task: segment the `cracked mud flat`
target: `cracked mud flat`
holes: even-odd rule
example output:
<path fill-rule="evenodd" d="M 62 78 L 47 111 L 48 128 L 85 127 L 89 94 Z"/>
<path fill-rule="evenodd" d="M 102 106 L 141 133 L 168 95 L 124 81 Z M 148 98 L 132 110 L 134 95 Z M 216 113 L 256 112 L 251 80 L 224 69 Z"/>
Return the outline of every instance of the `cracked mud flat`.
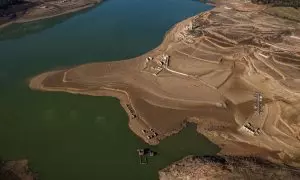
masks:
<path fill-rule="evenodd" d="M 86 64 L 67 69 L 43 73 L 33 78 L 29 85 L 31 89 L 46 91 L 63 91 L 76 94 L 82 94 L 96 96 L 113 96 L 119 98 L 129 117 L 129 126 L 134 133 L 150 144 L 157 144 L 162 139 L 181 130 L 186 122 L 195 122 L 198 126 L 197 130 L 222 148 L 221 154 L 246 156 L 253 155 L 299 167 L 300 157 L 300 119 L 299 115 L 300 103 L 300 26 L 298 22 L 269 15 L 263 12 L 266 7 L 252 4 L 237 0 L 228 2 L 220 1 L 214 9 L 183 21 L 175 25 L 166 35 L 161 45 L 155 49 L 139 57 L 127 60 Z M 253 108 L 257 100 L 254 96 L 257 91 L 263 95 L 261 113 Z M 149 130 L 151 127 L 158 135 L 153 137 L 152 132 L 143 133 L 142 129 Z M 167 65 L 161 62 L 165 53 L 169 56 Z"/>

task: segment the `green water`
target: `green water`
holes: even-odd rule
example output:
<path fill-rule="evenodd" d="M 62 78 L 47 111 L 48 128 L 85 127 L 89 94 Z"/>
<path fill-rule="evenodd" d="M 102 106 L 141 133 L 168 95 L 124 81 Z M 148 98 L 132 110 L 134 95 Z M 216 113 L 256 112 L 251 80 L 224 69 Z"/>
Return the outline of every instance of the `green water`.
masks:
<path fill-rule="evenodd" d="M 133 57 L 144 53 L 156 47 L 161 41 L 166 31 L 177 22 L 203 11 L 212 8 L 193 0 L 109 0 L 96 7 L 86 11 L 52 19 L 18 25 L 13 25 L 0 30 L 0 156 L 4 159 L 15 159 L 24 158 L 29 159 L 32 169 L 38 172 L 41 180 L 103 180 L 107 179 L 150 180 L 157 179 L 157 171 L 170 163 L 190 154 L 215 154 L 219 149 L 202 136 L 196 133 L 195 127 L 190 126 L 177 135 L 167 138 L 158 145 L 151 148 L 160 154 L 150 159 L 148 165 L 144 166 L 139 164 L 136 149 L 149 146 L 144 143 L 129 130 L 127 115 L 120 105 L 117 99 L 109 97 L 95 97 L 58 93 L 31 91 L 27 86 L 28 79 L 37 74 L 51 69 L 96 61 L 110 61 Z"/>

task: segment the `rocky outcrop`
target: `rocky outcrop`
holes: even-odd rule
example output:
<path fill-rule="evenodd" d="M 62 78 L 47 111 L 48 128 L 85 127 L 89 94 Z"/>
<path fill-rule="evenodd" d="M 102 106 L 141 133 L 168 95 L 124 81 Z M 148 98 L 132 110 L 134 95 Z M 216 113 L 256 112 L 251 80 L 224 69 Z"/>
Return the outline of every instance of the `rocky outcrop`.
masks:
<path fill-rule="evenodd" d="M 189 156 L 181 160 L 172 164 L 166 168 L 161 170 L 159 173 L 160 180 L 183 180 L 218 179 L 227 180 L 254 179 L 262 179 L 266 180 L 271 179 L 300 179 L 300 170 L 295 168 L 283 165 L 275 164 L 269 161 L 258 158 L 252 157 L 230 156 Z"/>
<path fill-rule="evenodd" d="M 0 180 L 37 180 L 37 174 L 32 172 L 29 168 L 28 165 L 28 161 L 26 160 L 18 160 L 16 161 L 4 161 L 0 162 Z"/>

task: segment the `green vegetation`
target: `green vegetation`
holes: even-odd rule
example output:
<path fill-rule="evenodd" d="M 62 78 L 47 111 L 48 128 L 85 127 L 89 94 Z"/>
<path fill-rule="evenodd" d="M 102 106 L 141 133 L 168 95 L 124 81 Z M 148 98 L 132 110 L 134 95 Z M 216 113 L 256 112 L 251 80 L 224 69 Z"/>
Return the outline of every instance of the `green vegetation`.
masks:
<path fill-rule="evenodd" d="M 5 7 L 9 5 L 14 4 L 21 1 L 17 0 L 0 0 L 0 8 L 3 7 Z"/>
<path fill-rule="evenodd" d="M 271 7 L 264 10 L 265 13 L 282 18 L 291 20 L 295 21 L 300 22 L 300 9 L 291 7 Z"/>
<path fill-rule="evenodd" d="M 279 6 L 292 7 L 300 7 L 300 1 L 298 0 L 250 0 L 253 2 L 251 3 L 264 4 L 271 4 L 275 6 Z"/>
<path fill-rule="evenodd" d="M 265 13 L 278 17 L 295 21 L 300 22 L 300 8 L 299 10 L 300 5 L 300 1 L 298 0 L 250 0 L 253 2 L 251 3 L 262 4 L 268 4 L 272 5 L 268 8 L 264 10 Z"/>

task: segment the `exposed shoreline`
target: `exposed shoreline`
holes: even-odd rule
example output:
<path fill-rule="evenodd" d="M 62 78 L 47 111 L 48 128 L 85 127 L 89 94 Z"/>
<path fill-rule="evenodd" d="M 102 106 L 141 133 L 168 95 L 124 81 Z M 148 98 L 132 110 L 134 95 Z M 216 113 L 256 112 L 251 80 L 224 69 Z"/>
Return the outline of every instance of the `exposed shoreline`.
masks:
<path fill-rule="evenodd" d="M 53 18 L 56 17 L 72 13 L 77 12 L 91 8 L 97 5 L 102 2 L 104 1 L 102 0 L 91 0 L 81 5 L 80 3 L 82 3 L 81 0 L 78 0 L 78 4 L 75 4 L 75 7 L 69 7 L 67 6 L 61 7 L 60 6 L 61 10 L 52 12 L 49 14 L 50 13 L 46 10 L 39 8 L 47 5 L 51 6 L 52 4 L 49 5 L 49 3 L 43 3 L 38 6 L 35 6 L 25 11 L 25 14 L 22 15 L 14 19 L 12 19 L 7 22 L 3 24 L 0 24 L 0 29 L 8 26 L 13 24 L 17 24 L 31 22 L 36 21 Z M 31 15 L 29 16 L 26 14 L 32 13 L 32 11 L 36 11 Z M 56 2 L 55 0 L 54 1 L 50 1 L 51 3 Z"/>
<path fill-rule="evenodd" d="M 69 87 L 61 88 L 62 87 L 57 88 L 45 87 L 42 83 L 47 77 L 60 72 L 65 72 L 69 70 L 60 70 L 54 71 L 46 72 L 34 77 L 30 80 L 29 87 L 34 90 L 44 91 L 61 92 L 66 92 L 74 94 L 88 95 L 93 96 L 101 96 L 114 97 L 120 100 L 121 105 L 127 113 L 129 120 L 129 128 L 137 135 L 141 138 L 147 143 L 151 145 L 157 145 L 159 142 L 161 140 L 168 136 L 170 136 L 179 132 L 184 128 L 184 125 L 168 133 L 162 134 L 156 139 L 148 140 L 141 132 L 141 125 L 144 129 L 148 129 L 152 128 L 142 117 L 137 121 L 132 115 L 127 105 L 130 105 L 134 110 L 129 94 L 124 90 L 115 88 L 111 88 L 103 87 L 95 92 L 91 91 L 83 91 L 79 88 L 67 88 Z M 183 22 L 175 24 L 165 35 L 161 44 L 157 47 L 146 54 L 148 54 L 152 52 L 157 53 L 157 51 L 161 51 L 168 42 L 173 37 L 170 37 L 172 33 L 168 33 L 170 32 L 182 26 Z M 127 62 L 132 60 L 130 59 L 128 60 L 122 60 L 118 62 Z M 143 57 L 144 55 L 140 56 Z M 187 21 L 189 20 L 184 20 Z"/>
<path fill-rule="evenodd" d="M 268 64 L 269 60 L 261 60 L 261 57 L 269 57 L 275 52 L 272 48 L 283 46 L 290 52 L 297 52 L 297 49 L 293 49 L 299 42 L 295 39 L 290 46 L 277 43 L 279 35 L 282 39 L 289 38 L 287 33 L 281 33 L 288 30 L 297 35 L 300 27 L 297 23 L 282 19 L 276 19 L 271 16 L 261 13 L 265 7 L 237 1 L 220 5 L 212 10 L 187 19 L 175 25 L 167 33 L 163 41 L 158 47 L 143 55 L 132 59 L 115 62 L 95 63 L 87 64 L 64 70 L 44 73 L 32 78 L 29 85 L 31 89 L 46 91 L 57 91 L 96 96 L 112 96 L 119 99 L 129 118 L 129 128 L 146 142 L 153 145 L 166 137 L 178 132 L 184 127 L 185 122 L 195 122 L 198 126 L 197 131 L 222 148 L 221 154 L 240 155 L 253 155 L 299 167 L 299 162 L 295 162 L 300 156 L 300 146 L 296 131 L 297 125 L 292 123 L 284 112 L 294 113 L 292 106 L 296 106 L 300 96 L 295 87 L 291 88 L 290 81 L 285 81 L 286 78 L 280 79 L 280 75 L 286 77 L 292 76 L 288 70 L 283 72 L 277 66 Z M 264 113 L 260 116 L 253 108 L 254 101 L 253 94 L 258 91 L 264 94 Z M 163 54 L 168 54 L 171 58 L 171 64 L 166 68 L 156 65 Z M 244 130 L 248 121 L 260 130 L 258 136 Z M 209 50 L 196 54 L 198 43 Z M 264 32 L 268 25 L 276 29 L 268 35 Z M 149 139 L 149 129 L 153 129 L 158 135 Z M 243 16 L 253 16 L 249 26 Z M 224 30 L 229 29 L 234 32 L 225 34 L 218 29 Z M 285 28 L 285 23 L 289 23 L 288 29 L 280 29 L 279 24 Z M 283 105 L 279 97 L 290 103 Z M 219 21 L 224 23 L 223 27 L 219 27 Z M 144 60 L 149 57 L 154 57 L 154 60 Z M 254 29 L 258 32 L 255 34 L 250 34 Z M 295 55 L 289 59 L 299 58 Z M 201 35 L 194 35 L 190 33 L 198 33 Z M 261 45 L 261 42 L 271 45 Z M 261 41 L 257 43 L 255 37 Z M 147 134 L 141 131 L 148 130 Z M 273 57 L 280 56 L 275 53 Z M 211 52 L 211 47 L 216 49 Z M 265 63 L 268 67 L 262 67 Z M 245 24 L 240 26 L 241 21 Z M 251 38 L 247 39 L 249 33 Z"/>
<path fill-rule="evenodd" d="M 17 20 L 13 23 L 23 23 L 35 21 L 46 19 L 47 19 L 59 16 L 64 15 L 71 13 L 72 13 L 84 10 L 95 6 L 99 3 L 103 1 L 99 1 L 98 3 L 86 5 L 82 7 L 74 8 L 76 9 L 71 9 L 62 13 L 60 13 L 52 15 L 36 18 L 25 20 L 19 19 L 21 20 Z"/>

